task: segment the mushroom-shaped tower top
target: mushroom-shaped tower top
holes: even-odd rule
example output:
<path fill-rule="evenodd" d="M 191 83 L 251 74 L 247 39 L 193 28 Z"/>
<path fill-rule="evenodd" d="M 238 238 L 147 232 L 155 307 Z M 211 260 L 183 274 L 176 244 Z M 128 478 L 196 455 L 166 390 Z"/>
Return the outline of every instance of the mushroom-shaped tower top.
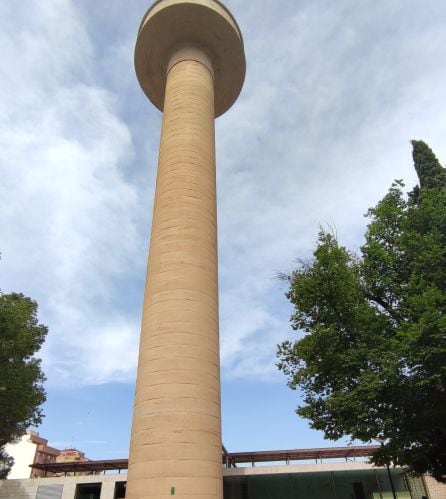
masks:
<path fill-rule="evenodd" d="M 235 19 L 225 6 L 217 0 L 156 0 L 144 16 L 139 30 L 135 50 L 135 66 L 138 79 L 146 95 L 158 109 L 163 110 L 166 76 L 170 59 L 176 50 L 189 46 L 199 47 L 212 62 L 215 86 L 215 115 L 219 116 L 228 110 L 239 96 L 244 80 L 246 67 L 242 35 Z"/>

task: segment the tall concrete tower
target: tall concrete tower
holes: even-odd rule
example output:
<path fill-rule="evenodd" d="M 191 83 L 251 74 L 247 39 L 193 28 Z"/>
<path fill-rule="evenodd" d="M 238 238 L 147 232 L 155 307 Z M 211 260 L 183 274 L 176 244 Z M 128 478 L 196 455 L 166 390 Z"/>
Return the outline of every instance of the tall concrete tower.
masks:
<path fill-rule="evenodd" d="M 222 481 L 219 338 L 218 333 L 218 291 L 215 144 L 214 119 L 225 112 L 236 100 L 242 88 L 245 72 L 245 60 L 242 35 L 232 14 L 218 0 L 157 0 L 142 19 L 135 50 L 136 73 L 143 90 L 154 105 L 164 112 L 163 116 L 148 268 L 144 302 L 126 498 L 133 499 L 175 497 L 179 499 L 222 499 Z"/>

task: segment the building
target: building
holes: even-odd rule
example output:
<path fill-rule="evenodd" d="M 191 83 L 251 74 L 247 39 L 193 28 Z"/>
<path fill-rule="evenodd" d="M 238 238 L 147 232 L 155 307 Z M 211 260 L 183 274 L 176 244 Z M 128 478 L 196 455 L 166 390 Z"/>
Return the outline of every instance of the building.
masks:
<path fill-rule="evenodd" d="M 215 118 L 226 112 L 236 100 L 243 86 L 246 66 L 242 34 L 234 17 L 219 0 L 155 0 L 144 16 L 139 28 L 135 49 L 135 68 L 140 85 L 151 102 L 163 112 L 154 205 L 142 319 L 135 397 L 130 444 L 127 494 L 129 499 L 161 499 L 170 494 L 185 498 L 223 499 L 221 461 L 221 418 L 218 289 Z"/>
<path fill-rule="evenodd" d="M 398 499 L 446 499 L 446 486 L 437 483 L 429 477 L 413 478 L 401 468 L 375 468 L 366 459 L 376 447 L 351 447 L 254 452 L 228 453 L 224 448 L 222 456 L 224 499 L 393 499 L 392 485 Z M 0 481 L 0 499 L 125 499 L 128 460 L 123 460 L 56 462 L 37 465 L 38 469 L 45 475 L 61 475 L 44 478 L 18 479 Z M 172 487 L 169 495 L 176 496 L 178 491 Z"/>
<path fill-rule="evenodd" d="M 80 462 L 89 461 L 89 459 L 85 457 L 84 453 L 78 450 L 73 448 L 68 448 L 70 449 L 65 449 L 59 452 L 58 456 L 56 458 L 56 462 Z"/>
<path fill-rule="evenodd" d="M 6 453 L 14 458 L 14 464 L 8 476 L 9 479 L 19 479 L 43 476 L 43 471 L 39 469 L 30 468 L 30 464 L 39 464 L 54 463 L 59 455 L 61 451 L 47 445 L 49 441 L 39 436 L 39 433 L 32 431 L 26 431 L 28 432 L 16 441 L 5 446 Z"/>
<path fill-rule="evenodd" d="M 38 432 L 28 430 L 27 433 L 16 441 L 5 446 L 6 453 L 14 458 L 14 464 L 8 476 L 8 479 L 19 479 L 36 478 L 46 476 L 53 476 L 53 473 L 45 470 L 34 466 L 44 466 L 48 464 L 68 462 L 83 462 L 88 461 L 84 453 L 76 449 L 67 449 L 61 450 L 48 446 L 48 441 L 40 436 Z"/>

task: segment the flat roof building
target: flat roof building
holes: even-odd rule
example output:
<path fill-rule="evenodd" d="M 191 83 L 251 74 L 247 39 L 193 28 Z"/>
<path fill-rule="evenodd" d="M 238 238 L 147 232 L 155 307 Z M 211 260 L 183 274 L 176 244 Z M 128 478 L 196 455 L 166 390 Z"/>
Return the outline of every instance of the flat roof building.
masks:
<path fill-rule="evenodd" d="M 392 486 L 398 499 L 446 499 L 446 486 L 438 483 L 430 477 L 412 477 L 402 468 L 381 468 L 372 466 L 366 458 L 375 450 L 374 446 L 332 448 L 230 453 L 224 450 L 222 455 L 224 499 L 393 499 Z M 44 474 L 60 475 L 46 478 L 0 480 L 0 499 L 125 499 L 128 460 L 120 460 L 34 463 L 33 467 Z M 171 495 L 175 496 L 175 490 L 172 486 Z"/>

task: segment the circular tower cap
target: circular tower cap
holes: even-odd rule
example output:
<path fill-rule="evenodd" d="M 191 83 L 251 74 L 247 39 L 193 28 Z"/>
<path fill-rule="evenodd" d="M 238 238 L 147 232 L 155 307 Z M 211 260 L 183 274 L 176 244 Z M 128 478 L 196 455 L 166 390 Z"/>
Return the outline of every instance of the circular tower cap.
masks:
<path fill-rule="evenodd" d="M 215 82 L 215 117 L 219 116 L 228 110 L 236 100 L 243 86 L 246 65 L 242 35 L 235 19 L 222 3 L 216 0 L 157 0 L 146 13 L 139 29 L 135 50 L 135 68 L 140 85 L 147 96 L 158 109 L 163 110 L 167 68 L 169 61 L 175 50 L 184 46 L 196 46 L 202 49 L 212 62 Z"/>

